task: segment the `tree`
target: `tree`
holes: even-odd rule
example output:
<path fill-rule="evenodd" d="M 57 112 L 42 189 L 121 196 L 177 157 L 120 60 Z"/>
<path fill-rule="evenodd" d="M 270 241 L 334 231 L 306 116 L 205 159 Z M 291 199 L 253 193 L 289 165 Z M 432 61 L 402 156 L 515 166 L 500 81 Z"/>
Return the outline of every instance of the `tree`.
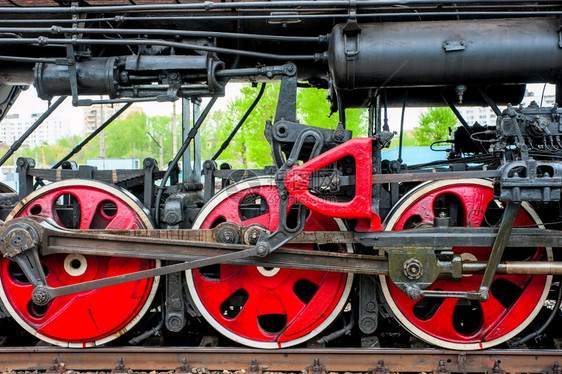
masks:
<path fill-rule="evenodd" d="M 440 107 L 438 108 L 430 108 L 425 112 L 421 113 L 419 119 L 419 126 L 414 129 L 414 135 L 420 145 L 431 145 L 432 143 L 445 140 L 449 138 L 450 129 L 455 127 L 457 124 L 457 119 L 451 109 L 444 107 Z"/>
<path fill-rule="evenodd" d="M 273 163 L 270 147 L 264 136 L 265 123 L 269 120 L 273 122 L 279 93 L 280 84 L 268 84 L 261 100 L 232 141 L 229 146 L 220 156 L 220 161 L 230 162 L 235 167 L 262 167 Z M 203 159 L 210 158 L 228 136 L 253 101 L 259 90 L 247 84 L 241 90 L 241 94 L 230 102 L 226 110 L 215 111 L 202 129 Z M 308 89 L 299 89 L 297 93 L 297 119 L 304 124 L 319 127 L 335 129 L 338 123 L 338 113 L 331 115 L 330 106 L 326 98 L 328 90 L 310 88 Z M 365 136 L 367 132 L 367 111 L 363 109 L 347 109 L 346 114 L 346 128 L 352 130 L 354 136 Z"/>
<path fill-rule="evenodd" d="M 338 113 L 331 114 L 330 104 L 326 98 L 328 93 L 326 89 L 319 89 L 309 88 L 307 89 L 300 89 L 297 94 L 297 115 L 301 122 L 313 126 L 335 129 L 339 121 Z M 353 137 L 363 137 L 367 135 L 368 123 L 368 110 L 363 108 L 346 109 L 346 129 L 353 131 Z"/>
<path fill-rule="evenodd" d="M 264 136 L 264 132 L 266 121 L 273 120 L 279 89 L 278 85 L 267 84 L 263 97 L 232 140 L 229 146 L 221 154 L 218 161 L 225 161 L 230 163 L 236 168 L 259 168 L 273 163 L 270 148 Z M 215 111 L 203 125 L 202 132 L 202 147 L 212 151 L 206 152 L 202 155 L 212 157 L 229 135 L 254 100 L 259 89 L 253 88 L 249 85 L 245 85 L 241 90 L 239 95 L 228 103 L 226 110 Z"/>

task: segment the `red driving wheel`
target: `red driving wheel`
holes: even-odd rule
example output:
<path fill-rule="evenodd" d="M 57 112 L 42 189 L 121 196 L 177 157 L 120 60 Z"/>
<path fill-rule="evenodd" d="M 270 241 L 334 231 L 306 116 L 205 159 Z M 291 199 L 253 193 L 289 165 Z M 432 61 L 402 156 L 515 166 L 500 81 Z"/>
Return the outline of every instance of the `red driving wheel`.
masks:
<path fill-rule="evenodd" d="M 229 265 L 219 265 L 186 272 L 189 291 L 197 307 L 206 320 L 221 333 L 235 341 L 250 346 L 264 348 L 278 348 L 291 346 L 307 340 L 319 333 L 333 321 L 345 306 L 350 290 L 353 276 L 341 273 Z M 278 225 L 279 209 L 278 192 L 272 177 L 252 179 L 232 185 L 219 193 L 204 207 L 194 224 L 194 228 L 209 229 L 223 222 L 232 222 L 244 226 L 259 224 L 270 230 L 275 230 Z M 305 231 L 338 231 L 343 229 L 342 222 L 326 216 L 311 212 L 306 220 Z M 352 251 L 348 246 L 332 245 L 321 250 Z M 313 250 L 320 246 L 304 245 L 300 249 Z"/>
<path fill-rule="evenodd" d="M 380 277 L 385 297 L 400 323 L 415 336 L 432 344 L 451 349 L 483 349 L 499 344 L 517 335 L 533 320 L 543 305 L 551 285 L 552 276 L 514 275 L 496 275 L 491 285 L 489 301 L 466 300 L 455 298 L 424 298 L 411 300 L 386 277 Z M 433 224 L 433 219 L 442 212 L 451 218 L 451 226 L 480 227 L 500 224 L 503 205 L 495 200 L 491 181 L 471 179 L 462 181 L 445 181 L 422 184 L 407 194 L 389 214 L 386 224 L 386 230 L 414 229 L 420 226 Z M 552 261 L 552 252 L 550 248 L 506 248 L 502 261 Z M 438 280 L 429 288 L 433 290 L 458 291 L 471 291 L 479 289 L 483 275 L 464 275 L 461 281 Z M 453 251 L 468 261 L 487 261 L 491 250 L 489 247 L 453 247 Z M 531 207 L 525 203 L 520 210 L 514 226 L 541 227 L 540 219 Z"/>
<path fill-rule="evenodd" d="M 159 279 L 146 279 L 55 298 L 45 306 L 39 306 L 30 301 L 33 288 L 17 264 L 5 258 L 0 258 L 0 297 L 14 319 L 28 331 L 40 339 L 56 345 L 72 347 L 85 347 L 104 344 L 122 335 L 133 327 L 147 311 L 155 295 Z M 116 187 L 95 181 L 70 180 L 51 184 L 34 192 L 18 204 L 7 219 L 31 215 L 36 215 L 50 218 L 63 227 L 78 229 L 141 229 L 153 227 L 148 215 L 134 197 Z M 159 265 L 159 261 L 114 257 L 106 257 L 75 254 L 42 256 L 41 261 L 49 287 L 59 287 L 149 269 Z"/>

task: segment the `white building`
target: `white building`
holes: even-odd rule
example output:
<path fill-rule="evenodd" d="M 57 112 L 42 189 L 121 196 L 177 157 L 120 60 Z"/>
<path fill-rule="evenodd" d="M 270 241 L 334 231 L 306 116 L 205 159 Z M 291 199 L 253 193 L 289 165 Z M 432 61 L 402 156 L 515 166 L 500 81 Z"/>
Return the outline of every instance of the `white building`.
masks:
<path fill-rule="evenodd" d="M 496 116 L 490 107 L 458 107 L 459 111 L 469 125 L 471 126 L 476 122 L 483 126 L 496 126 Z M 550 94 L 542 96 L 540 92 L 537 96 L 532 90 L 531 92 L 527 91 L 523 99 L 523 106 L 528 106 L 533 100 L 540 106 L 542 97 L 542 107 L 553 107 L 555 100 L 555 94 Z M 505 108 L 500 107 L 500 111 Z"/>
<path fill-rule="evenodd" d="M 71 118 L 62 116 L 49 116 L 27 139 L 22 145 L 32 147 L 44 144 L 54 144 L 59 139 L 72 135 L 70 130 L 71 126 Z M 7 114 L 0 124 L 0 142 L 10 145 L 35 123 L 42 113 L 26 112 L 15 113 Z"/>

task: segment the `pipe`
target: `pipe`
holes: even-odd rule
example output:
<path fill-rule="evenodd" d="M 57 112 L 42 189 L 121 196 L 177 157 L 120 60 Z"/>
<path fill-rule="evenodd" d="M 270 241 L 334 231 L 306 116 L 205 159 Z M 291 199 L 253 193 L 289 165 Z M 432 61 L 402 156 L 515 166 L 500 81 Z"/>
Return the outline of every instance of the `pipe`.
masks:
<path fill-rule="evenodd" d="M 279 1 L 273 2 L 265 1 L 226 3 L 218 3 L 207 1 L 203 3 L 187 4 L 160 4 L 127 6 L 100 6 L 82 7 L 76 6 L 56 8 L 54 7 L 22 7 L 18 8 L 10 7 L 0 7 L 0 13 L 25 14 L 35 13 L 58 14 L 111 13 L 120 13 L 133 11 L 172 11 L 203 10 L 207 11 L 216 10 L 245 9 L 253 9 L 286 8 L 301 7 L 305 6 L 312 9 L 319 8 L 340 8 L 345 9 L 349 8 L 350 1 Z M 426 0 L 382 0 L 378 1 L 362 1 L 354 4 L 358 8 L 389 6 L 425 5 L 429 2 Z M 440 4 L 456 6 L 481 3 L 483 0 L 440 0 Z M 505 5 L 506 0 L 487 0 L 487 3 L 494 4 Z M 511 0 L 510 4 L 524 4 L 528 2 L 527 0 Z M 536 3 L 542 3 L 551 4 L 552 1 L 540 1 L 535 0 Z"/>
<path fill-rule="evenodd" d="M 533 275 L 562 275 L 562 262 L 548 261 L 518 262 L 511 262 L 501 262 L 498 266 L 496 273 L 499 274 Z M 462 262 L 462 274 L 470 274 L 483 273 L 488 265 L 487 262 Z"/>

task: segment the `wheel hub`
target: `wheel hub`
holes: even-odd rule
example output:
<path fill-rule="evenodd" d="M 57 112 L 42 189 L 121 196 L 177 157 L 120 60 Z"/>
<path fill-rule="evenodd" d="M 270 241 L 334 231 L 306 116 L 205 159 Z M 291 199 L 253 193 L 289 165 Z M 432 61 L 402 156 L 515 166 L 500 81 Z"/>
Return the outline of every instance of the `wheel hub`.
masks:
<path fill-rule="evenodd" d="M 353 276 L 340 273 L 309 271 L 262 267 L 238 266 L 223 264 L 186 272 L 188 286 L 191 296 L 200 312 L 210 324 L 227 337 L 242 344 L 262 348 L 274 348 L 287 347 L 306 341 L 327 327 L 343 309 L 350 291 Z M 217 194 L 202 210 L 194 224 L 194 228 L 210 229 L 223 222 L 229 222 L 247 227 L 251 225 L 274 231 L 278 225 L 279 205 L 274 178 L 268 177 L 253 179 L 235 184 Z M 305 231 L 325 230 L 332 231 L 343 230 L 343 225 L 334 219 L 311 212 L 306 221 Z M 329 248 L 299 245 L 294 247 L 309 250 L 351 251 L 351 247 L 336 245 Z M 248 232 L 248 237 L 252 236 L 252 232 Z"/>
<path fill-rule="evenodd" d="M 40 339 L 52 344 L 77 348 L 104 344 L 122 335 L 134 326 L 147 311 L 155 295 L 159 279 L 146 279 L 55 298 L 49 301 L 40 287 L 34 289 L 15 262 L 0 258 L 0 297 L 13 318 L 26 330 Z M 70 180 L 52 184 L 35 191 L 15 207 L 7 219 L 32 215 L 37 215 L 50 218 L 63 227 L 78 229 L 129 229 L 152 228 L 149 217 L 133 197 L 112 186 L 95 181 Z M 57 254 L 40 258 L 49 287 L 59 287 L 144 270 L 159 266 L 159 262 L 139 259 L 94 256 L 77 254 Z"/>
<path fill-rule="evenodd" d="M 512 338 L 524 329 L 538 313 L 543 305 L 549 291 L 552 276 L 514 275 L 495 275 L 486 301 L 469 300 L 456 298 L 419 298 L 419 291 L 408 289 L 401 290 L 387 277 L 380 277 L 384 296 L 399 322 L 412 334 L 432 344 L 446 348 L 463 350 L 489 348 Z M 491 181 L 471 179 L 471 180 L 431 182 L 420 185 L 405 196 L 388 215 L 386 230 L 400 230 L 432 225 L 436 218 L 448 216 L 451 226 L 464 226 L 475 227 L 500 225 L 504 206 L 495 200 Z M 475 291 L 479 289 L 482 279 L 482 274 L 460 276 L 458 280 L 437 279 L 426 289 L 445 291 Z M 552 252 L 550 248 L 506 248 L 502 261 L 552 261 Z M 491 251 L 491 247 L 453 247 L 451 255 L 458 256 L 464 261 L 487 261 Z M 541 227 L 540 219 L 529 204 L 523 204 L 516 218 L 515 226 Z M 403 276 L 413 278 L 417 270 L 412 272 L 413 261 L 404 261 Z"/>

